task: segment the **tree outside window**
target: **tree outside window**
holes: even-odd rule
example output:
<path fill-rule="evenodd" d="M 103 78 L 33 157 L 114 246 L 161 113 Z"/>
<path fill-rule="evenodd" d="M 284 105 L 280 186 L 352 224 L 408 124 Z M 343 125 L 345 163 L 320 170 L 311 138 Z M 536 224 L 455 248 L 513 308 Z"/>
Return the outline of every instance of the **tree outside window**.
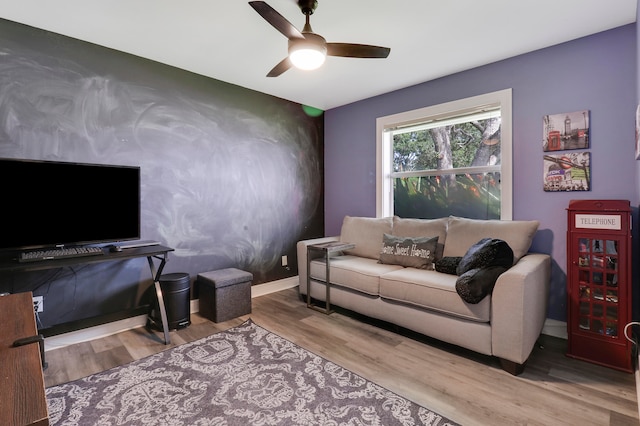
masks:
<path fill-rule="evenodd" d="M 394 215 L 410 218 L 437 218 L 451 215 L 479 219 L 511 219 L 511 133 L 510 90 L 449 103 L 445 105 L 418 110 L 378 119 L 379 146 L 378 216 Z"/>
<path fill-rule="evenodd" d="M 394 214 L 402 217 L 421 218 L 435 218 L 453 215 L 481 219 L 500 219 L 500 127 L 501 121 L 498 110 L 489 118 L 474 117 L 465 122 L 429 128 L 405 129 L 393 133 L 393 186 Z M 488 166 L 494 168 L 494 171 L 487 171 Z"/>

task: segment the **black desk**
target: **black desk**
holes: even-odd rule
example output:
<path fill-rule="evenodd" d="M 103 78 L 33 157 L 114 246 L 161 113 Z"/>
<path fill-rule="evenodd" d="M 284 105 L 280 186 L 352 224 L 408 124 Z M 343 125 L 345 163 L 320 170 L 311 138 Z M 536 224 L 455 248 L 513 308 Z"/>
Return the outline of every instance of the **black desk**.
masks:
<path fill-rule="evenodd" d="M 153 245 L 133 248 L 123 248 L 121 252 L 111 252 L 105 247 L 103 255 L 94 255 L 78 257 L 28 262 L 19 262 L 15 253 L 11 256 L 7 256 L 0 258 L 0 272 L 18 272 L 43 270 L 66 267 L 81 264 L 99 263 L 103 262 L 124 260 L 143 257 L 147 257 L 153 280 L 161 316 L 165 345 L 170 343 L 167 315 L 159 280 L 167 260 L 168 253 L 175 249 L 160 245 Z M 153 260 L 159 260 L 157 268 Z"/>

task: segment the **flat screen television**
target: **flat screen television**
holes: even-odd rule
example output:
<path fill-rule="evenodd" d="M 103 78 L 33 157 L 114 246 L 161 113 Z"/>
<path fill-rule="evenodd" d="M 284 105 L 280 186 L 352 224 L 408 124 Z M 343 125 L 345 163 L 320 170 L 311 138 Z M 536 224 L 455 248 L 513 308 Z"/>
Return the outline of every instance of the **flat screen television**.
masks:
<path fill-rule="evenodd" d="M 2 206 L 1 225 L 4 230 L 0 237 L 0 251 L 19 250 L 65 246 L 74 246 L 140 239 L 140 167 L 64 162 L 14 159 L 2 158 L 0 162 L 0 200 Z"/>

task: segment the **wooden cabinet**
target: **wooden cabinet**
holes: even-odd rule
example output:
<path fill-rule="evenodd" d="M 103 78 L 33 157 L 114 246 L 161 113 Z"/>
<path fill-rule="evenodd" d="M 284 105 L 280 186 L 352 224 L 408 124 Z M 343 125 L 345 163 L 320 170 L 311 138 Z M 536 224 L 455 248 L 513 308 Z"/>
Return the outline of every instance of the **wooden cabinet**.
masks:
<path fill-rule="evenodd" d="M 0 335 L 0 378 L 3 390 L 0 400 L 0 425 L 49 425 L 48 413 L 42 369 L 41 348 L 37 342 L 16 346 L 14 342 L 24 339 L 37 336 L 37 330 L 33 308 L 32 293 L 26 292 L 0 296 L 0 324 L 3 329 Z"/>
<path fill-rule="evenodd" d="M 567 254 L 568 328 L 568 356 L 601 365 L 628 372 L 633 372 L 631 352 L 631 342 L 624 337 L 624 326 L 631 321 L 632 312 L 631 251 L 631 212 L 629 200 L 575 200 L 570 202 L 568 209 Z"/>

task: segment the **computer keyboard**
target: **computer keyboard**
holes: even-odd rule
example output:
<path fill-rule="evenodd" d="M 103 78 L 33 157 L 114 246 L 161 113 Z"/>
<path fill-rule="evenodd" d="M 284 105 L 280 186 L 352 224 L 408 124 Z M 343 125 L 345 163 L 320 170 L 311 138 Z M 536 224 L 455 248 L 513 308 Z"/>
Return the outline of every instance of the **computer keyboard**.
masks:
<path fill-rule="evenodd" d="M 97 255 L 103 255 L 105 251 L 100 247 L 76 247 L 74 248 L 62 248 L 21 252 L 18 261 L 21 262 L 29 262 L 59 259 L 66 258 L 81 257 Z"/>

